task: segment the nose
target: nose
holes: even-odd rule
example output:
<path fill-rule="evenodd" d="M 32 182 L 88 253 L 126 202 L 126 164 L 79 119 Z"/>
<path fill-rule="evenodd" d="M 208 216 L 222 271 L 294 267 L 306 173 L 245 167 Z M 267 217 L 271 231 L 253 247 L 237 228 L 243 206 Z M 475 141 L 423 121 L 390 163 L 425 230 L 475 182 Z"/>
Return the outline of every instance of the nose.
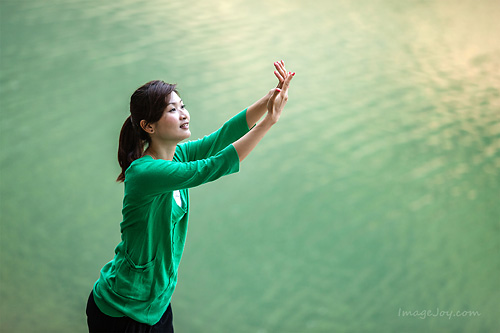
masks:
<path fill-rule="evenodd" d="M 188 118 L 188 114 L 190 114 L 186 111 L 188 110 L 182 110 L 180 113 L 180 119 L 182 119 L 183 120 Z"/>

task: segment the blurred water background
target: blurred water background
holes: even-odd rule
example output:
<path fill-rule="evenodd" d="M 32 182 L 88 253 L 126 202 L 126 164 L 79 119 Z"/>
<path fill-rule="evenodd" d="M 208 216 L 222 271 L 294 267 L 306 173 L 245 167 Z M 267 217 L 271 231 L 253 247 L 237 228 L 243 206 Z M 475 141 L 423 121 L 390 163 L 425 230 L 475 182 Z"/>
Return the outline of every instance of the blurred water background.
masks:
<path fill-rule="evenodd" d="M 102 265 L 111 259 L 120 237 L 122 186 L 114 182 L 119 170 L 116 156 L 119 130 L 128 113 L 129 97 L 137 87 L 154 78 L 176 83 L 191 115 L 192 139 L 204 136 L 275 86 L 272 62 L 284 58 L 289 69 L 296 72 L 285 115 L 241 167 L 241 172 L 191 191 L 192 209 L 187 243 L 173 300 L 175 332 L 494 332 L 499 326 L 500 241 L 499 236 L 500 208 L 500 2 L 495 0 L 423 1 L 372 0 L 290 1 L 239 0 L 133 1 L 2 0 L 0 4 L 1 98 L 1 125 L 0 331 L 5 332 L 86 332 L 85 301 Z M 452 318 L 440 311 L 453 311 Z"/>

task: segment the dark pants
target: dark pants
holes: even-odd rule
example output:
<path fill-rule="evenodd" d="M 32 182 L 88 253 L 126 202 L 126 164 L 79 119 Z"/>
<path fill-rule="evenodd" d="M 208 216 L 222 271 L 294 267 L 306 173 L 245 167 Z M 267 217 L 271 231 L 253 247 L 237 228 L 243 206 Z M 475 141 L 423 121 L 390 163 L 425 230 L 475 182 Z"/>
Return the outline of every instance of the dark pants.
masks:
<path fill-rule="evenodd" d="M 108 333 L 120 332 L 149 333 L 173 333 L 173 316 L 171 306 L 170 304 L 158 323 L 152 326 L 138 322 L 128 317 L 114 317 L 108 316 L 101 312 L 94 301 L 93 293 L 91 292 L 88 301 L 86 310 L 88 327 L 90 333 L 99 333 L 103 332 Z"/>

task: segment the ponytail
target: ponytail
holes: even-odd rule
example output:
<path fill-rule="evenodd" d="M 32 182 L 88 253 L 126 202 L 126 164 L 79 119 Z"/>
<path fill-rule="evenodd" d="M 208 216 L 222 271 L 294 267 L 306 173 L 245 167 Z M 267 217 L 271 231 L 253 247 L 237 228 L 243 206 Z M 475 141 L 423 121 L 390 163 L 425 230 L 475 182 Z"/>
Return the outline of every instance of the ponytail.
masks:
<path fill-rule="evenodd" d="M 144 149 L 144 140 L 141 136 L 141 131 L 136 128 L 132 121 L 132 117 L 130 115 L 125 121 L 120 132 L 118 154 L 118 158 L 119 164 L 122 170 L 120 174 L 117 178 L 117 182 L 123 182 L 125 178 L 125 172 L 132 162 L 142 156 Z"/>

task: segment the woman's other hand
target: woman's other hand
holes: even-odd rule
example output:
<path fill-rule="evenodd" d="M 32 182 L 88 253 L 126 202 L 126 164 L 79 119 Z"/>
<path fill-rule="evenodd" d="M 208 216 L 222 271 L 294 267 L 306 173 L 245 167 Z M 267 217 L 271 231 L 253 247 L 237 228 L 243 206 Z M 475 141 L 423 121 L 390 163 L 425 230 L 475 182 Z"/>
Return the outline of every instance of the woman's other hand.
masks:
<path fill-rule="evenodd" d="M 272 94 L 268 101 L 267 106 L 268 113 L 267 116 L 273 124 L 279 120 L 282 111 L 288 100 L 288 90 L 290 82 L 293 77 L 296 73 L 288 72 L 286 70 L 285 65 L 283 60 L 274 63 L 276 70 L 273 72 L 279 81 L 277 87 L 270 92 Z"/>

